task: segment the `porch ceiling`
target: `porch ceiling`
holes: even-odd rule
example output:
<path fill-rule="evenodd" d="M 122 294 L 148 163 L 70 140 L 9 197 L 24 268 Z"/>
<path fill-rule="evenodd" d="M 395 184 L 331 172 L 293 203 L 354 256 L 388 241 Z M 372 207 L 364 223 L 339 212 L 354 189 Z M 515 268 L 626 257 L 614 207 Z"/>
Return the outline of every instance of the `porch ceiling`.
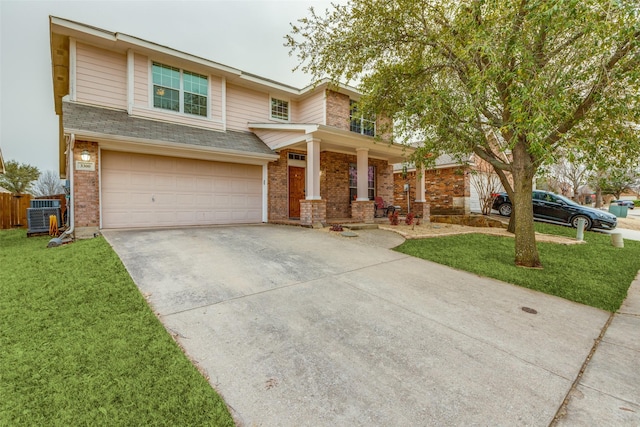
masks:
<path fill-rule="evenodd" d="M 362 135 L 349 131 L 329 126 L 314 124 L 300 124 L 250 123 L 249 127 L 260 137 L 263 132 L 268 132 L 274 141 L 264 141 L 272 150 L 277 151 L 284 149 L 297 149 L 306 150 L 307 139 L 320 139 L 320 151 L 331 151 L 355 154 L 357 148 L 369 148 L 368 156 L 385 160 L 391 163 L 399 163 L 405 161 L 416 149 L 412 147 L 378 140 L 372 137 Z M 275 133 L 279 133 L 279 137 L 273 137 Z"/>

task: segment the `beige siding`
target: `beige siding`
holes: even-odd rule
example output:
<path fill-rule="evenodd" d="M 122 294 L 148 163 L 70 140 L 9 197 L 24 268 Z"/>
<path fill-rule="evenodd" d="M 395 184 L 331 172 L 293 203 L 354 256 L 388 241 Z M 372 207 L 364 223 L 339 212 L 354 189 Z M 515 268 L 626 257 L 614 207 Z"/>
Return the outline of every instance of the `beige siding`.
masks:
<path fill-rule="evenodd" d="M 248 131 L 247 122 L 256 122 L 263 123 L 269 121 L 269 94 L 252 90 L 235 85 L 227 84 L 227 128 L 233 130 Z"/>
<path fill-rule="evenodd" d="M 222 78 L 215 76 L 209 76 L 210 84 L 209 82 L 210 90 L 210 103 L 211 116 L 212 120 L 217 121 L 222 121 L 222 98 L 223 94 L 222 85 Z"/>
<path fill-rule="evenodd" d="M 140 54 L 135 54 L 134 59 L 134 104 L 135 106 L 144 108 L 149 106 L 149 74 L 148 57 Z"/>
<path fill-rule="evenodd" d="M 255 129 L 254 132 L 265 144 L 272 148 L 283 142 L 288 142 L 304 140 L 305 137 L 304 132 L 301 131 L 291 132 L 264 130 Z"/>
<path fill-rule="evenodd" d="M 303 123 L 324 124 L 324 103 L 325 105 L 324 91 L 317 90 L 309 97 L 295 104 L 298 104 L 293 108 L 292 121 L 296 123 Z"/>
<path fill-rule="evenodd" d="M 78 101 L 92 104 L 118 108 L 126 108 L 126 84 L 127 66 L 126 55 L 83 44 L 77 42 L 76 49 L 76 97 Z"/>

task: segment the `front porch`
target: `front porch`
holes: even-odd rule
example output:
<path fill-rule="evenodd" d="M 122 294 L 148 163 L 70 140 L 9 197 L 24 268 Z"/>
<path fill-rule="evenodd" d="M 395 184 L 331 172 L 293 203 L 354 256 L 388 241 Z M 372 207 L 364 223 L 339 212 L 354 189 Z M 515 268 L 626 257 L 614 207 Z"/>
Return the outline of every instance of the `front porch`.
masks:
<path fill-rule="evenodd" d="M 268 222 L 273 223 L 287 223 L 291 221 L 307 226 L 317 223 L 328 224 L 330 219 L 347 219 L 351 222 L 374 223 L 374 200 L 382 200 L 387 205 L 394 205 L 394 188 L 393 163 L 402 163 L 413 150 L 409 147 L 378 141 L 369 136 L 365 136 L 346 130 L 320 125 L 256 124 L 251 124 L 251 128 L 279 155 L 279 160 L 268 163 Z M 424 174 L 416 179 L 417 194 L 415 204 L 425 204 Z M 423 212 L 419 210 L 416 214 L 422 216 Z"/>

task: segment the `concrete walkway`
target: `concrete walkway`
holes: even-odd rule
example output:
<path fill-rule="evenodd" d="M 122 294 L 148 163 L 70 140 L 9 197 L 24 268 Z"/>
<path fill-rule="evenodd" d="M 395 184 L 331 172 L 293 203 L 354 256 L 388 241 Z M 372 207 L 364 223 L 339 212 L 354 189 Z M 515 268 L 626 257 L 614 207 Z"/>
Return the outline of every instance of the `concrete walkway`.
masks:
<path fill-rule="evenodd" d="M 586 364 L 584 374 L 579 378 L 570 394 L 557 422 L 557 426 L 640 426 L 640 273 L 629 289 L 627 297 L 620 309 L 611 319 L 610 323 L 605 328 L 592 358 Z"/>
<path fill-rule="evenodd" d="M 625 390 L 615 389 L 618 377 L 613 382 L 614 391 L 599 386 L 610 374 L 607 361 L 622 354 L 615 346 L 627 349 L 622 363 L 638 372 L 636 347 L 616 341 L 638 316 L 625 313 L 614 319 L 579 384 L 576 379 L 610 317 L 610 313 L 390 251 L 403 240 L 393 233 L 379 230 L 358 231 L 359 237 L 349 239 L 327 232 L 293 227 L 264 225 L 258 226 L 103 232 L 166 326 L 225 399 L 239 426 L 430 425 L 550 425 L 560 408 L 568 410 L 562 425 L 582 425 L 582 403 L 592 408 L 609 397 L 614 418 L 597 413 L 588 419 L 639 423 L 638 379 Z M 638 328 L 625 332 L 637 338 Z M 615 373 L 630 374 L 621 367 Z M 562 405 L 572 389 L 572 398 Z"/>

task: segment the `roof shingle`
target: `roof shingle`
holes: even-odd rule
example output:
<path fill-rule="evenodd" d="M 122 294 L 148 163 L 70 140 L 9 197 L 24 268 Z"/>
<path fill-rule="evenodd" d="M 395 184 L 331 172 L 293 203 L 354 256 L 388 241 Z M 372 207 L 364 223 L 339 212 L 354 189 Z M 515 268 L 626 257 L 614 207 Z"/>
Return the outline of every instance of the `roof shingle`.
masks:
<path fill-rule="evenodd" d="M 249 132 L 227 131 L 218 131 L 130 116 L 126 111 L 114 110 L 70 102 L 63 102 L 63 123 L 65 129 L 90 132 L 123 137 L 137 138 L 197 146 L 239 151 L 251 154 L 276 154 L 254 134 Z"/>

